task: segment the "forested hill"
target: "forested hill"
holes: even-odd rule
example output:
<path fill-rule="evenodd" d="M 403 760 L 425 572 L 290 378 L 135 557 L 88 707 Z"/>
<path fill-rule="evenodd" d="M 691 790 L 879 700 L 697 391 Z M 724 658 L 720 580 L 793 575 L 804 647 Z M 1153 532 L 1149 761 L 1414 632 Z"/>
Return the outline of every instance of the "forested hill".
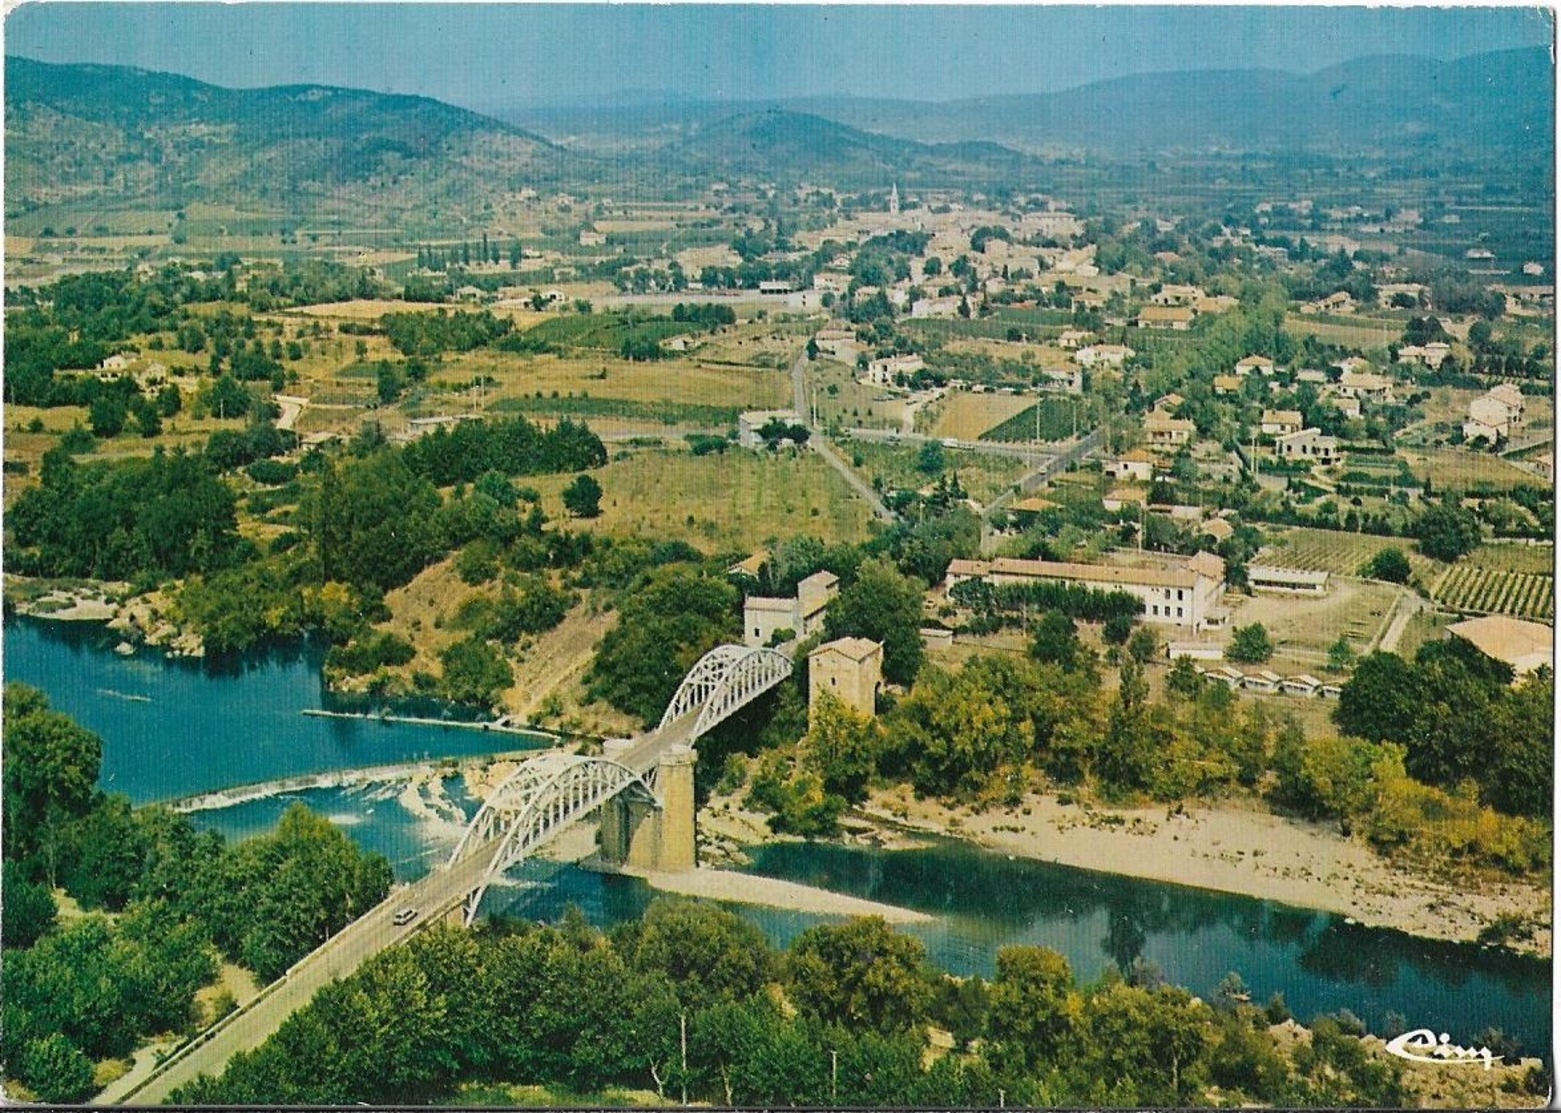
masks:
<path fill-rule="evenodd" d="M 688 139 L 662 153 L 659 159 L 690 172 L 717 176 L 746 175 L 784 181 L 828 181 L 845 188 L 879 185 L 890 180 L 919 186 L 1012 182 L 1037 171 L 1038 160 L 990 142 L 928 144 L 864 131 L 815 115 L 773 109 L 730 116 L 697 125 Z"/>
<path fill-rule="evenodd" d="M 929 142 L 952 141 L 974 136 L 1026 150 L 1081 148 L 1121 154 L 1217 148 L 1254 151 L 1307 150 L 1319 153 L 1374 152 L 1397 158 L 1417 152 L 1531 151 L 1538 154 L 1553 150 L 1553 67 L 1546 49 L 1535 47 L 1480 54 L 1449 61 L 1407 56 L 1367 57 L 1308 74 L 1253 69 L 1142 74 L 1099 82 L 1056 93 L 969 99 L 927 105 L 879 101 L 804 102 L 796 106 L 859 127 Z"/>
<path fill-rule="evenodd" d="M 582 174 L 582 158 L 520 128 L 427 98 L 320 86 L 229 89 L 170 74 L 104 65 L 56 65 L 11 56 L 6 59 L 6 192 L 9 211 L 66 200 L 144 201 L 176 207 L 203 200 L 227 204 L 255 203 L 306 217 L 333 201 L 407 210 L 464 203 L 479 191 L 550 184 Z"/>

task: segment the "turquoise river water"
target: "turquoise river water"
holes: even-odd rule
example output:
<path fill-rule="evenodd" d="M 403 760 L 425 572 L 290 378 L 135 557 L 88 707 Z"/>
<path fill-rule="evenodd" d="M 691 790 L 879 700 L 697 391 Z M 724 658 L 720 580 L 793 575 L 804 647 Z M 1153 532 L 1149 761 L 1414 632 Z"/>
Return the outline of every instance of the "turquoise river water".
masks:
<path fill-rule="evenodd" d="M 1446 944 L 1349 923 L 1334 915 L 1239 896 L 1103 874 L 986 852 L 954 840 L 938 840 L 923 849 L 890 851 L 816 843 L 778 843 L 756 849 L 752 871 L 926 911 L 932 922 L 903 928 L 924 940 L 935 963 L 957 974 L 991 974 L 997 949 L 1010 944 L 1039 944 L 1062 951 L 1082 979 L 1142 957 L 1158 965 L 1169 981 L 1207 995 L 1228 971 L 1240 972 L 1258 1002 L 1279 991 L 1299 1018 L 1346 1007 L 1378 1031 L 1393 1012 L 1413 1026 L 1450 1032 L 1457 1043 L 1492 1025 L 1514 1036 L 1531 1055 L 1549 1048 L 1551 962 L 1467 944 Z M 303 709 L 340 707 L 322 688 L 319 650 L 301 646 L 226 664 L 168 661 L 158 654 L 116 655 L 114 636 L 98 625 L 7 619 L 4 629 L 5 678 L 33 684 L 104 739 L 102 785 L 142 803 L 303 773 L 522 748 L 527 738 L 463 728 L 304 716 Z M 302 799 L 367 847 L 387 855 L 400 879 L 418 876 L 450 852 L 474 803 L 453 776 L 413 790 L 404 781 L 290 793 L 194 814 L 194 821 L 237 838 L 266 831 L 293 799 Z M 655 894 L 642 882 L 543 861 L 523 865 L 486 899 L 485 908 L 551 920 L 572 903 L 601 926 L 639 916 Z M 732 906 L 780 945 L 822 917 L 773 909 Z"/>

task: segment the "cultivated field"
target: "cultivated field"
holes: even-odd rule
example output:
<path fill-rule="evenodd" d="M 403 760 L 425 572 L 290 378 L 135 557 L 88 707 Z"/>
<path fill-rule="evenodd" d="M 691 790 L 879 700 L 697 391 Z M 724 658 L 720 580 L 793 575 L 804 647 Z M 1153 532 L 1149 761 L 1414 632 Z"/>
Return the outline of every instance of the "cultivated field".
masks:
<path fill-rule="evenodd" d="M 832 542 L 865 540 L 872 512 L 846 488 L 844 481 L 816 454 L 806 451 L 758 452 L 734 448 L 724 453 L 699 457 L 674 449 L 647 449 L 617 453 L 607 466 L 592 473 L 604 489 L 599 519 L 568 519 L 559 495 L 572 476 L 528 477 L 525 482 L 544 494 L 544 509 L 551 519 L 568 521 L 568 527 L 622 536 L 641 535 L 655 540 L 682 539 L 707 552 L 752 551 L 778 538 L 804 533 Z"/>
<path fill-rule="evenodd" d="M 979 439 L 983 434 L 1029 408 L 1031 403 L 1028 398 L 1018 395 L 950 391 L 943 399 L 923 410 L 917 417 L 918 431 L 934 436 L 972 440 Z"/>
<path fill-rule="evenodd" d="M 1429 477 L 1435 490 L 1445 491 L 1451 488 L 1467 488 L 1474 483 L 1489 483 L 1499 488 L 1538 483 L 1536 477 L 1499 457 L 1462 448 L 1421 450 L 1401 449 L 1400 454 L 1409 464 L 1415 476 L 1422 481 Z"/>
<path fill-rule="evenodd" d="M 1439 604 L 1465 614 L 1501 614 L 1547 622 L 1554 619 L 1554 578 L 1552 574 L 1525 573 L 1486 568 L 1459 562 L 1435 585 L 1433 596 Z"/>
<path fill-rule="evenodd" d="M 838 363 L 821 360 L 813 364 L 809 374 L 810 386 L 822 425 L 826 427 L 903 430 L 905 407 L 902 395 L 892 393 L 881 387 L 855 382 L 853 370 Z"/>
<path fill-rule="evenodd" d="M 1408 557 L 1413 575 L 1426 583 L 1446 566 L 1416 553 L 1413 541 L 1405 538 L 1350 533 L 1292 526 L 1260 551 L 1251 563 L 1277 565 L 1282 567 L 1326 571 L 1334 575 L 1357 576 L 1362 565 L 1384 548 L 1396 547 Z"/>
<path fill-rule="evenodd" d="M 1374 349 L 1385 349 L 1389 343 L 1400 339 L 1403 334 L 1403 322 L 1368 318 L 1305 316 L 1291 314 L 1285 318 L 1285 329 L 1293 335 L 1313 335 L 1324 341 L 1363 351 Z"/>
<path fill-rule="evenodd" d="M 1034 405 L 1025 407 L 1022 411 L 983 434 L 981 440 L 1009 443 L 1025 443 L 1035 440 L 1038 434 L 1041 441 L 1057 441 L 1070 438 L 1074 433 L 1088 430 L 1088 412 L 1084 400 L 1069 397 L 1046 397 Z"/>

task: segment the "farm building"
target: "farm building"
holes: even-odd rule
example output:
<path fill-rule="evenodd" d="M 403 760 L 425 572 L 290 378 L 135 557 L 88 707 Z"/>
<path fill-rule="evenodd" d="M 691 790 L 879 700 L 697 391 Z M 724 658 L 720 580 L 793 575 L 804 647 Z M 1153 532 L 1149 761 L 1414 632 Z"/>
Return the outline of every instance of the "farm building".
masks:
<path fill-rule="evenodd" d="M 1322 595 L 1327 593 L 1329 575 L 1328 571 L 1299 569 L 1254 564 L 1248 566 L 1248 583 L 1255 590 L 1280 591 L 1299 594 Z"/>
<path fill-rule="evenodd" d="M 822 628 L 825 608 L 838 591 L 838 577 L 831 573 L 820 571 L 799 582 L 795 598 L 749 596 L 744 603 L 744 643 L 751 647 L 766 646 L 778 631 L 790 629 L 797 638 L 807 638 Z"/>
<path fill-rule="evenodd" d="M 950 565 L 944 586 L 950 587 L 964 579 L 979 578 L 995 585 L 1058 582 L 1108 591 L 1119 590 L 1134 595 L 1143 603 L 1143 617 L 1149 621 L 1197 630 L 1207 627 L 1209 616 L 1224 590 L 1225 561 L 1213 554 L 1203 551 L 1192 557 L 1165 558 L 1152 564 L 1089 564 L 999 557 L 991 561 L 954 560 Z"/>
<path fill-rule="evenodd" d="M 1540 667 L 1554 668 L 1553 628 L 1545 625 L 1503 616 L 1485 616 L 1450 625 L 1447 629 L 1448 635 L 1463 638 L 1484 653 L 1511 666 L 1516 676 L 1521 677 Z"/>
<path fill-rule="evenodd" d="M 810 713 L 822 692 L 829 691 L 856 712 L 871 716 L 875 713 L 876 697 L 881 686 L 883 647 L 880 643 L 857 637 L 848 637 L 822 644 L 808 654 Z"/>

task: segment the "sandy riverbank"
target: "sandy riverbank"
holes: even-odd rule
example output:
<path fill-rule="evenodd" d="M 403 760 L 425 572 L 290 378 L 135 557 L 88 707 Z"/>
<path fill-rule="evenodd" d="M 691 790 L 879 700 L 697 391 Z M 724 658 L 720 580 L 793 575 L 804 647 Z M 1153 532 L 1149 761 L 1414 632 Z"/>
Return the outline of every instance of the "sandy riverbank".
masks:
<path fill-rule="evenodd" d="M 1060 805 L 1054 795 L 1032 795 L 1016 808 L 971 815 L 899 792 L 874 796 L 864 810 L 869 816 L 901 827 L 965 838 L 995 851 L 1098 871 L 1236 893 L 1346 915 L 1366 925 L 1393 928 L 1428 938 L 1469 941 L 1501 914 L 1518 914 L 1545 925 L 1522 949 L 1550 955 L 1549 891 L 1515 882 L 1487 884 L 1472 892 L 1395 866 L 1365 846 L 1340 836 L 1336 826 L 1304 823 L 1264 813 L 1230 808 L 1188 808 L 1180 815 L 1168 815 L 1166 808 L 1110 809 Z M 1104 816 L 1119 816 L 1122 822 L 1101 822 Z"/>
<path fill-rule="evenodd" d="M 641 878 L 657 890 L 706 899 L 767 906 L 822 915 L 863 916 L 876 915 L 893 924 L 928 922 L 932 917 L 918 911 L 846 895 L 793 882 L 717 869 L 702 868 L 677 872 L 666 872 L 624 867 L 618 872 Z"/>

